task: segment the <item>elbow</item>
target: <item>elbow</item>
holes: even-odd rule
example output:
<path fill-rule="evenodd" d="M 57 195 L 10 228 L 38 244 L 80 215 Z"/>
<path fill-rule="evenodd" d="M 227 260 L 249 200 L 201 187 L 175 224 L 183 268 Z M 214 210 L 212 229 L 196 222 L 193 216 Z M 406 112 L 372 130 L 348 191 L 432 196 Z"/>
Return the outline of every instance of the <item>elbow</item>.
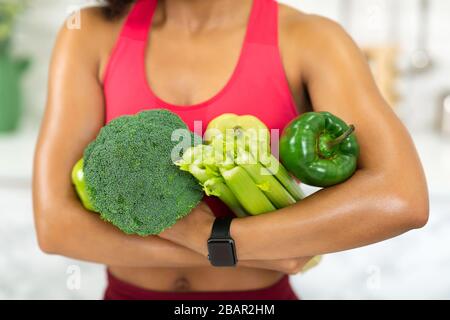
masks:
<path fill-rule="evenodd" d="M 51 255 L 58 254 L 55 244 L 47 234 L 38 233 L 37 239 L 39 248 L 43 253 Z"/>
<path fill-rule="evenodd" d="M 50 254 L 58 254 L 56 243 L 52 234 L 52 231 L 48 230 L 48 226 L 45 226 L 45 222 L 39 222 L 36 224 L 37 238 L 38 246 L 43 253 Z"/>
<path fill-rule="evenodd" d="M 59 243 L 54 221 L 52 221 L 51 217 L 52 213 L 51 209 L 40 208 L 38 209 L 35 208 L 35 225 L 37 241 L 39 247 L 41 251 L 47 254 L 59 254 L 58 243 Z"/>
<path fill-rule="evenodd" d="M 423 227 L 428 223 L 429 215 L 429 208 L 428 203 L 426 203 L 411 209 L 410 218 L 410 223 L 411 229 L 418 229 Z"/>
<path fill-rule="evenodd" d="M 400 221 L 400 223 L 405 231 L 422 228 L 427 224 L 429 217 L 429 205 L 428 194 L 425 190 L 425 192 L 417 193 L 414 195 L 398 195 L 395 201 L 397 209 L 396 211 Z"/>
<path fill-rule="evenodd" d="M 44 238 L 40 237 L 38 237 L 38 245 L 41 251 L 46 254 L 51 255 L 57 254 L 56 253 L 56 251 L 50 241 Z"/>

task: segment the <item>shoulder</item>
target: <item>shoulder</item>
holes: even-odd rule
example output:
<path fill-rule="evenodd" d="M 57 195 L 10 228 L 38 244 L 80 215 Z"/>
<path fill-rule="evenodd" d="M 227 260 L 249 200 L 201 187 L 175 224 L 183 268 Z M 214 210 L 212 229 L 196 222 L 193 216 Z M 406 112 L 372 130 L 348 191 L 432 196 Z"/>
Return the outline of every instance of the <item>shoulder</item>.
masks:
<path fill-rule="evenodd" d="M 290 59 L 299 61 L 304 71 L 310 66 L 317 66 L 318 62 L 325 64 L 342 64 L 351 60 L 360 58 L 361 52 L 355 43 L 340 24 L 328 18 L 321 16 L 302 12 L 288 6 L 279 4 L 279 30 L 280 46 L 285 53 L 284 55 Z"/>
<path fill-rule="evenodd" d="M 65 60 L 69 59 L 73 63 L 80 62 L 87 66 L 99 68 L 102 64 L 102 60 L 106 55 L 107 57 L 114 46 L 120 31 L 125 17 L 114 19 L 108 19 L 106 16 L 102 7 L 88 7 L 74 13 L 65 20 L 59 31 L 54 49 L 53 60 L 63 57 Z"/>
<path fill-rule="evenodd" d="M 116 21 L 108 20 L 104 14 L 102 7 L 87 7 L 71 14 L 64 22 L 60 29 L 58 39 L 67 39 L 71 41 L 84 41 L 87 46 L 90 39 L 93 43 L 99 38 L 110 32 L 118 22 Z"/>
<path fill-rule="evenodd" d="M 295 9 L 286 5 L 280 4 L 279 7 L 279 21 L 280 33 L 285 36 L 295 43 L 302 43 L 306 45 L 315 47 L 319 46 L 323 48 L 348 44 L 350 37 L 340 24 L 328 18 L 318 15 L 305 13 Z"/>

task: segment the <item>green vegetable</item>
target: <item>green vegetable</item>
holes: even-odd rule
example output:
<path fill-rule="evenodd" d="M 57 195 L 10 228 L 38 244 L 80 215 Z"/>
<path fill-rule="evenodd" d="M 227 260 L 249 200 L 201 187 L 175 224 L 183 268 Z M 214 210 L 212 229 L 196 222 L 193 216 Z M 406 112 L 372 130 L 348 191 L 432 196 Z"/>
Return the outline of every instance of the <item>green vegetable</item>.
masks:
<path fill-rule="evenodd" d="M 223 114 L 210 122 L 205 134 L 208 145 L 198 145 L 187 150 L 180 161 L 176 163 L 182 170 L 190 172 L 202 185 L 207 194 L 217 196 L 239 217 L 246 215 L 256 215 L 268 212 L 291 205 L 304 197 L 299 186 L 274 156 L 269 153 L 270 147 L 268 128 L 258 118 L 249 115 L 239 116 L 232 114 Z M 266 167 L 261 160 L 268 160 Z"/>
<path fill-rule="evenodd" d="M 276 208 L 280 209 L 296 203 L 296 201 L 292 195 L 286 190 L 271 172 L 254 158 L 249 152 L 241 151 L 238 155 L 236 160 L 237 164 L 245 170 L 250 176 L 258 187 L 263 191 L 266 196 Z"/>
<path fill-rule="evenodd" d="M 316 256 L 315 256 L 304 265 L 302 271 L 304 273 L 317 266 L 321 262 L 323 257 L 320 255 Z"/>
<path fill-rule="evenodd" d="M 350 177 L 356 169 L 359 152 L 359 146 L 357 142 L 356 137 L 353 133 L 354 129 L 353 125 L 348 126 L 345 122 L 328 112 L 308 112 L 293 120 L 285 129 L 280 140 L 280 151 L 281 159 L 286 168 L 296 176 L 302 182 L 311 185 L 321 187 L 328 187 L 344 181 Z"/>
<path fill-rule="evenodd" d="M 179 166 L 181 170 L 189 172 L 199 181 L 207 195 L 211 196 L 215 196 L 219 198 L 234 212 L 237 217 L 245 217 L 247 214 L 233 193 L 225 183 L 224 179 L 220 176 L 219 168 L 215 165 L 214 152 L 212 146 L 198 145 L 188 149 L 184 154 L 181 160 L 174 163 Z"/>
<path fill-rule="evenodd" d="M 205 139 L 208 144 L 212 144 L 219 148 L 222 148 L 225 153 L 230 152 L 235 152 L 241 148 L 245 149 L 250 152 L 259 160 L 270 153 L 270 133 L 266 125 L 256 117 L 252 115 L 238 115 L 231 113 L 226 113 L 213 119 L 208 125 L 205 135 Z M 219 143 L 215 143 L 215 140 L 222 140 L 223 146 Z"/>
<path fill-rule="evenodd" d="M 82 203 L 85 208 L 91 211 L 95 211 L 93 204 L 87 193 L 85 177 L 84 176 L 83 163 L 84 163 L 83 159 L 80 159 L 75 165 L 72 170 L 72 182 L 74 185 L 77 193 Z"/>
<path fill-rule="evenodd" d="M 212 120 L 206 131 L 205 138 L 208 145 L 198 145 L 187 150 L 184 154 L 182 159 L 176 163 L 182 170 L 190 172 L 202 185 L 207 194 L 219 197 L 239 218 L 249 214 L 258 215 L 291 205 L 305 197 L 302 190 L 286 169 L 270 152 L 270 142 L 268 128 L 257 118 L 253 116 L 238 116 L 234 114 L 225 114 Z M 305 267 L 303 272 L 315 266 L 320 262 L 321 256 L 316 256 Z"/>
<path fill-rule="evenodd" d="M 123 116 L 115 119 L 102 128 L 96 139 L 85 149 L 83 169 L 86 189 L 84 194 L 81 182 L 75 180 L 76 189 L 83 203 L 87 203 L 86 194 L 90 200 L 94 211 L 99 212 L 103 219 L 110 222 L 127 234 L 137 234 L 143 236 L 157 234 L 176 223 L 178 219 L 187 215 L 201 201 L 203 194 L 201 188 L 193 177 L 188 173 L 179 171 L 173 163 L 171 154 L 178 142 L 172 140 L 172 132 L 177 129 L 188 130 L 185 124 L 177 115 L 165 110 L 150 110 L 131 116 Z"/>
<path fill-rule="evenodd" d="M 301 200 L 306 197 L 305 196 L 302 190 L 299 185 L 292 177 L 285 167 L 272 155 L 270 155 L 266 167 L 278 180 L 297 202 Z"/>
<path fill-rule="evenodd" d="M 234 194 L 226 184 L 223 178 L 219 177 L 215 177 L 207 180 L 203 185 L 206 194 L 208 195 L 215 196 L 222 200 L 235 214 L 236 216 L 241 218 L 248 216 L 245 210 L 240 203 Z"/>
<path fill-rule="evenodd" d="M 249 214 L 256 215 L 272 211 L 275 211 L 275 207 L 263 193 L 248 174 L 242 167 L 237 166 L 231 169 L 224 169 L 220 171 L 226 183 L 244 208 Z"/>

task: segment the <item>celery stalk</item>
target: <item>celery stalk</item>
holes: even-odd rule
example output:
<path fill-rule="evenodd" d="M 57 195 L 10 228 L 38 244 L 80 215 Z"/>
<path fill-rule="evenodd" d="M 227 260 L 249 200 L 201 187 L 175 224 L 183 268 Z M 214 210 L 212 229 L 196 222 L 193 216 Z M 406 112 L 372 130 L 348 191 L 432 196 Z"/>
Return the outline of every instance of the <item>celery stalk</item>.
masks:
<path fill-rule="evenodd" d="M 182 159 L 175 163 L 180 167 L 181 170 L 187 171 L 195 177 L 202 185 L 206 194 L 215 196 L 222 200 L 235 214 L 238 217 L 243 217 L 248 216 L 242 206 L 220 176 L 220 173 L 218 168 L 214 161 L 212 148 L 208 146 L 202 146 L 198 145 L 187 150 Z M 227 166 L 234 166 L 233 161 L 227 163 Z"/>
<path fill-rule="evenodd" d="M 314 257 L 304 265 L 302 271 L 303 273 L 313 268 L 318 265 L 321 261 L 322 260 L 322 256 L 320 255 Z"/>
<path fill-rule="evenodd" d="M 200 167 L 199 165 L 195 164 L 191 164 L 188 171 L 202 184 L 206 182 L 207 180 L 211 178 L 206 169 Z"/>
<path fill-rule="evenodd" d="M 268 165 L 264 164 L 265 166 L 278 180 L 291 195 L 297 201 L 301 200 L 305 198 L 305 196 L 299 185 L 295 180 L 289 173 L 285 167 L 271 154 L 269 157 L 269 161 Z"/>
<path fill-rule="evenodd" d="M 276 210 L 276 209 L 273 205 L 260 189 L 256 186 L 253 180 L 243 168 L 237 166 L 231 169 L 227 169 L 221 168 L 221 172 L 226 184 L 230 189 L 243 207 L 249 214 L 256 215 Z"/>
<path fill-rule="evenodd" d="M 248 216 L 244 209 L 241 205 L 238 200 L 233 193 L 224 182 L 223 178 L 211 178 L 204 182 L 203 186 L 205 193 L 209 196 L 216 196 L 228 206 L 233 212 L 236 216 L 241 218 Z"/>
<path fill-rule="evenodd" d="M 256 184 L 264 193 L 271 202 L 279 209 L 289 206 L 297 202 L 291 195 L 273 175 L 270 171 L 259 163 L 249 152 L 241 151 L 238 155 L 236 161 L 239 166 L 245 169 Z"/>

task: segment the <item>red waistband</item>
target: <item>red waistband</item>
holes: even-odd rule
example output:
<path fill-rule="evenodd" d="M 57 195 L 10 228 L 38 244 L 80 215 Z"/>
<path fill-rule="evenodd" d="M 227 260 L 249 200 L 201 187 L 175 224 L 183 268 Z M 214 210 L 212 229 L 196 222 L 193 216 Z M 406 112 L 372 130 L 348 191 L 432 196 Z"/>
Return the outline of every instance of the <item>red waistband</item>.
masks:
<path fill-rule="evenodd" d="M 104 298 L 106 300 L 298 300 L 298 298 L 292 289 L 290 285 L 288 276 L 285 276 L 273 285 L 262 289 L 242 291 L 208 292 L 171 292 L 148 290 L 125 282 L 117 278 L 108 272 L 108 283 Z"/>

